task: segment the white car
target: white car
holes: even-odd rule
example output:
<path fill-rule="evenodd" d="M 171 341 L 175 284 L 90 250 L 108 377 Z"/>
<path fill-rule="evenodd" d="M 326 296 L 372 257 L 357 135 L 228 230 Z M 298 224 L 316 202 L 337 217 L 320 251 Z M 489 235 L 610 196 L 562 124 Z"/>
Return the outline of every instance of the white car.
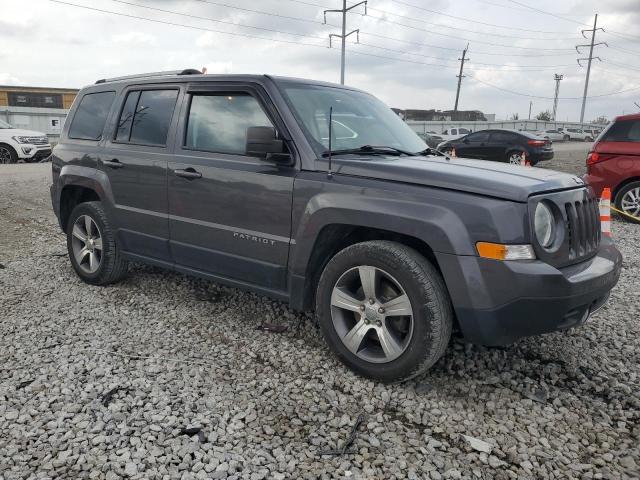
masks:
<path fill-rule="evenodd" d="M 535 133 L 540 137 L 548 139 L 552 141 L 562 141 L 569 140 L 566 134 L 561 131 L 557 129 L 550 129 Z"/>
<path fill-rule="evenodd" d="M 584 130 L 576 128 L 563 128 L 563 134 L 569 137 L 568 140 L 573 140 L 593 142 L 594 138 L 592 132 L 585 132 Z"/>
<path fill-rule="evenodd" d="M 456 140 L 472 132 L 471 130 L 461 127 L 452 127 L 443 131 L 439 136 L 445 141 Z"/>
<path fill-rule="evenodd" d="M 48 138 L 44 133 L 15 128 L 6 122 L 0 120 L 0 164 L 15 163 L 20 161 L 29 162 L 36 162 L 41 161 L 47 158 L 51 155 L 52 149 Z"/>

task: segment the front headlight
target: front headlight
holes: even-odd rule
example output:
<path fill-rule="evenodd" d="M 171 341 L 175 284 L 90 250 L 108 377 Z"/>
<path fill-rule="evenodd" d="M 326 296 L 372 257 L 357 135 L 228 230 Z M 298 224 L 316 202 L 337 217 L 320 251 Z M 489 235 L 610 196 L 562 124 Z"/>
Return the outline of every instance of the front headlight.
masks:
<path fill-rule="evenodd" d="M 534 225 L 535 235 L 538 242 L 543 248 L 549 248 L 553 243 L 555 239 L 555 225 L 553 213 L 549 207 L 542 202 L 537 204 L 534 215 Z"/>
<path fill-rule="evenodd" d="M 15 141 L 22 144 L 29 143 L 30 143 L 30 137 L 22 136 L 16 136 L 12 137 Z"/>

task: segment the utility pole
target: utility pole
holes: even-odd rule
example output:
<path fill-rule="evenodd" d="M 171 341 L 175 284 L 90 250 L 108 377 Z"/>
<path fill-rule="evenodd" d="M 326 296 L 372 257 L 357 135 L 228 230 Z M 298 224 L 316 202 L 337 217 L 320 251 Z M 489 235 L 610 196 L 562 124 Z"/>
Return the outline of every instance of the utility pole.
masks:
<path fill-rule="evenodd" d="M 335 37 L 341 38 L 341 68 L 340 83 L 344 86 L 345 68 L 345 56 L 346 38 L 356 32 L 357 42 L 359 42 L 359 29 L 354 30 L 346 34 L 346 23 L 347 13 L 354 8 L 364 4 L 365 16 L 367 13 L 367 1 L 362 1 L 347 8 L 347 1 L 343 0 L 343 9 L 333 9 L 324 11 L 324 24 L 326 24 L 326 13 L 342 13 L 342 31 L 341 35 L 335 34 L 329 34 L 330 48 L 332 47 L 332 38 Z"/>
<path fill-rule="evenodd" d="M 530 121 L 531 117 L 531 114 L 533 102 L 534 101 L 530 100 L 529 111 L 528 118 Z"/>
<path fill-rule="evenodd" d="M 556 119 L 557 108 L 558 102 L 559 91 L 560 85 L 560 81 L 564 79 L 562 74 L 554 74 L 554 79 L 556 83 L 555 90 L 552 119 L 554 122 Z M 584 111 L 584 107 L 583 105 L 583 109 Z"/>
<path fill-rule="evenodd" d="M 591 65 L 593 58 L 595 58 L 601 61 L 600 57 L 593 57 L 594 46 L 605 44 L 608 48 L 608 45 L 604 42 L 595 43 L 595 35 L 597 30 L 605 31 L 601 28 L 597 28 L 597 24 L 598 14 L 595 14 L 594 24 L 593 29 L 587 29 L 580 31 L 586 40 L 585 32 L 591 32 L 591 40 L 590 44 L 576 46 L 576 51 L 580 54 L 579 47 L 589 47 L 589 58 L 581 58 L 577 59 L 578 64 L 582 67 L 581 61 L 588 61 L 582 104 L 580 118 L 580 123 L 583 123 L 588 89 Z"/>
<path fill-rule="evenodd" d="M 454 108 L 454 112 L 457 112 L 458 108 L 459 98 L 460 91 L 462 78 L 464 77 L 463 72 L 464 64 L 466 59 L 466 55 L 468 50 L 469 45 L 468 43 L 462 53 L 462 57 L 458 59 L 461 61 L 460 66 L 459 75 L 457 75 L 458 80 L 456 96 Z"/>

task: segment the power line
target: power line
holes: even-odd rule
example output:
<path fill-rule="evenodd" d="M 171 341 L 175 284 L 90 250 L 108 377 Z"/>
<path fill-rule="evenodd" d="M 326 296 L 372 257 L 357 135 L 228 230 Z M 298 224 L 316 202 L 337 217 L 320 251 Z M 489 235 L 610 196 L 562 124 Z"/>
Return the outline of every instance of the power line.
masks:
<path fill-rule="evenodd" d="M 507 0 L 514 4 L 519 5 L 530 10 L 532 10 L 545 15 L 551 16 L 555 18 L 569 22 L 582 26 L 591 26 L 589 25 L 566 17 L 533 7 L 527 4 L 520 2 L 516 0 Z"/>
<path fill-rule="evenodd" d="M 262 27 L 247 25 L 234 22 L 221 20 L 203 16 L 184 13 L 135 3 L 122 0 L 112 0 L 113 2 L 161 12 L 197 19 L 236 26 L 270 32 L 283 34 L 305 38 L 322 40 L 326 39 L 324 37 L 312 36 Z M 195 0 L 199 2 L 204 0 Z"/>
<path fill-rule="evenodd" d="M 519 92 L 494 85 L 488 82 L 483 81 L 472 75 L 468 75 L 468 77 L 479 83 L 501 91 L 524 97 L 541 99 L 552 100 L 554 99 L 554 97 L 542 96 Z M 640 86 L 637 86 L 627 89 L 603 94 L 591 95 L 586 98 L 598 98 L 612 96 L 634 91 L 640 90 Z M 558 99 L 565 100 L 581 100 L 583 97 L 558 97 Z"/>
<path fill-rule="evenodd" d="M 518 31 L 523 31 L 550 34 L 564 34 L 567 32 L 551 31 L 544 31 L 533 29 L 529 29 L 489 23 L 457 16 L 415 5 L 399 0 L 393 0 L 395 3 L 417 9 L 423 11 L 471 23 L 500 28 Z M 375 9 L 371 8 L 369 9 L 373 10 Z"/>

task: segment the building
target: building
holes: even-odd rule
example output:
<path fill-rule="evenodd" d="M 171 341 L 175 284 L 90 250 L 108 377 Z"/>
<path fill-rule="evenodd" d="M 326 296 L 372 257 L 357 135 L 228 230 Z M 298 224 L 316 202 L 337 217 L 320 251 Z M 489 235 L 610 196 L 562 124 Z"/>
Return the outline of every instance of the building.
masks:
<path fill-rule="evenodd" d="M 463 121 L 488 121 L 482 111 L 476 110 L 463 111 L 459 110 L 458 111 L 448 110 L 443 111 L 432 109 L 427 110 L 413 109 L 401 109 L 393 108 L 392 110 L 401 117 L 404 121 L 452 121 L 456 122 Z"/>
<path fill-rule="evenodd" d="M 78 92 L 78 89 L 33 87 L 21 86 L 0 86 L 0 118 L 15 127 L 46 133 L 54 142 L 59 136 L 66 116 Z"/>

